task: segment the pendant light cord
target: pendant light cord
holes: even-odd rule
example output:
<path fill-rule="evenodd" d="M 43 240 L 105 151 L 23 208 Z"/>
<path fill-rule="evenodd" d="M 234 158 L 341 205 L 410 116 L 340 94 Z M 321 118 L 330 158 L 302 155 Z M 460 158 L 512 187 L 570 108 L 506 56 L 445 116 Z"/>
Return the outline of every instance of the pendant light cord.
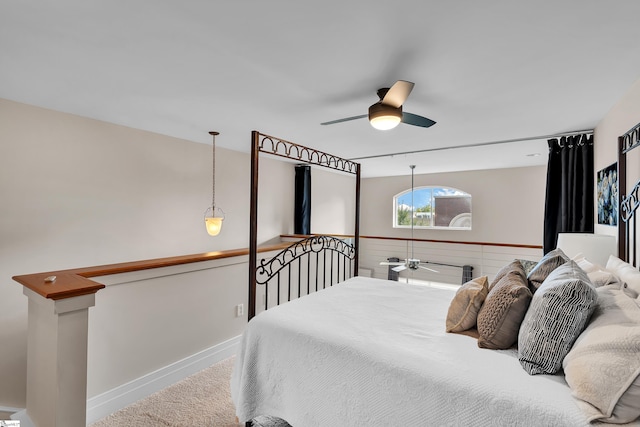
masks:
<path fill-rule="evenodd" d="M 411 202 L 412 206 L 411 213 L 411 259 L 414 259 L 414 218 L 415 209 L 414 198 L 414 173 L 415 165 L 410 165 L 411 171 Z"/>
<path fill-rule="evenodd" d="M 219 132 L 212 131 L 208 134 L 212 135 L 213 139 L 212 148 L 212 207 L 213 213 L 212 211 L 212 216 L 215 216 L 215 174 L 216 156 L 215 141 L 216 135 L 219 135 Z"/>

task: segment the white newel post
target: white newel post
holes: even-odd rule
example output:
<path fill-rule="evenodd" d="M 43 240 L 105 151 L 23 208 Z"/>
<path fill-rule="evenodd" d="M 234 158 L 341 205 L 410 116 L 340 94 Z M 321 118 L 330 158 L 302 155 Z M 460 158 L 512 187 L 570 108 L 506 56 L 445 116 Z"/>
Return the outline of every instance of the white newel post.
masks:
<path fill-rule="evenodd" d="M 86 427 L 88 316 L 88 308 L 95 305 L 95 293 L 57 300 L 48 299 L 25 287 L 24 294 L 29 298 L 28 307 L 27 391 L 26 410 L 28 416 L 35 427 Z"/>

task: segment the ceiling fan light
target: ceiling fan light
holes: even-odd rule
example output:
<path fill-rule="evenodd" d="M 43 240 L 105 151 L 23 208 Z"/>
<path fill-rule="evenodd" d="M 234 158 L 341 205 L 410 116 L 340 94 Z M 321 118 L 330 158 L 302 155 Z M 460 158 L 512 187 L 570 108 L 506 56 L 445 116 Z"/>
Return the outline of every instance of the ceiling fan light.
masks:
<path fill-rule="evenodd" d="M 369 120 L 371 125 L 378 130 L 387 130 L 395 128 L 402 120 L 402 107 L 397 108 L 379 103 L 376 103 L 369 108 Z"/>
<path fill-rule="evenodd" d="M 371 125 L 375 128 L 379 130 L 389 130 L 394 128 L 400 123 L 400 119 L 395 116 L 381 116 L 370 120 Z"/>

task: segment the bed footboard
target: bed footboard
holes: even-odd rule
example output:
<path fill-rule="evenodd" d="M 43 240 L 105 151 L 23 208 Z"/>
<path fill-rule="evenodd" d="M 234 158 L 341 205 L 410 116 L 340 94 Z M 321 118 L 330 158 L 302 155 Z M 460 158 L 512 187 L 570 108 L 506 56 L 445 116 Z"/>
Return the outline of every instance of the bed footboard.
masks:
<path fill-rule="evenodd" d="M 320 290 L 350 278 L 354 275 L 354 260 L 356 252 L 354 245 L 343 239 L 325 235 L 318 235 L 309 237 L 294 243 L 269 259 L 262 259 L 256 269 L 256 284 L 264 286 L 264 295 L 263 306 L 264 310 L 282 303 Z"/>

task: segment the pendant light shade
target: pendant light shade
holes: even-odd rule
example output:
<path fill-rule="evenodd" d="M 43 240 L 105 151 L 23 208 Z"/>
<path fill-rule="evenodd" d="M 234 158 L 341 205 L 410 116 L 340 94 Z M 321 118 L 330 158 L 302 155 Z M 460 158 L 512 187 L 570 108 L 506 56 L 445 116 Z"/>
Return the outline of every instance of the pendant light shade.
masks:
<path fill-rule="evenodd" d="M 209 132 L 213 139 L 212 150 L 212 204 L 205 212 L 204 216 L 206 229 L 209 235 L 213 236 L 217 236 L 220 232 L 222 228 L 222 224 L 225 215 L 222 209 L 216 207 L 215 202 L 215 137 L 220 134 L 218 132 L 213 131 Z"/>
<path fill-rule="evenodd" d="M 212 236 L 216 236 L 220 233 L 222 226 L 222 221 L 224 220 L 224 216 L 214 216 L 214 214 L 209 214 L 211 208 L 209 208 L 205 214 L 205 223 L 208 234 Z"/>

